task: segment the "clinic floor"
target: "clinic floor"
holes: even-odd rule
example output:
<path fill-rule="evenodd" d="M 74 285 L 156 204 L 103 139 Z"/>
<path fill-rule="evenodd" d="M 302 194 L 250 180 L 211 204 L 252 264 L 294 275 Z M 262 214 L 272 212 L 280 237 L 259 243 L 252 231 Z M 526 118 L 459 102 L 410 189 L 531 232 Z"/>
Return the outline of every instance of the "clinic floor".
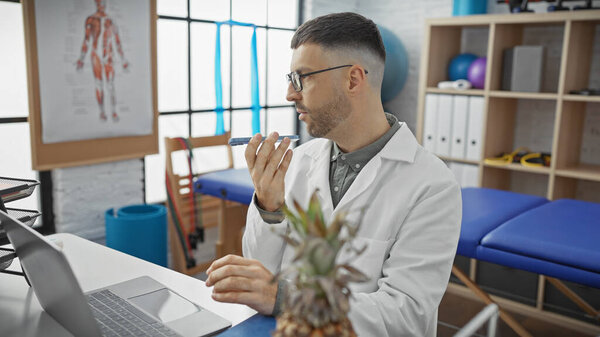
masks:
<path fill-rule="evenodd" d="M 438 325 L 438 337 L 453 336 L 457 331 L 455 327 L 462 327 L 484 307 L 484 303 L 446 292 L 439 307 L 438 318 L 440 322 Z M 526 317 L 509 311 L 509 313 L 529 331 L 534 336 L 538 336 L 551 337 L 556 336 L 565 337 L 563 336 L 576 337 L 591 336 L 579 332 L 556 326 L 540 320 Z M 497 336 L 506 337 L 518 336 L 515 332 L 508 327 L 502 320 L 498 319 L 498 329 Z M 484 336 L 488 333 L 486 329 L 478 330 L 479 336 Z"/>

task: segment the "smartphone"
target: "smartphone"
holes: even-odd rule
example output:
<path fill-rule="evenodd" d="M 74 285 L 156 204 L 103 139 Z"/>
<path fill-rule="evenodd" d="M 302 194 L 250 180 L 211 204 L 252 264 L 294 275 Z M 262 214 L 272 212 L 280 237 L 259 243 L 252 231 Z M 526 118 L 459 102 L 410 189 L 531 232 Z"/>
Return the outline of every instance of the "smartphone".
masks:
<path fill-rule="evenodd" d="M 252 137 L 239 137 L 237 138 L 230 138 L 228 142 L 230 146 L 235 146 L 248 144 Z M 281 142 L 285 137 L 289 138 L 291 142 L 294 142 L 299 140 L 299 136 L 297 135 L 284 135 L 279 137 L 277 141 L 277 142 Z M 267 137 L 263 137 L 261 142 L 265 140 L 266 138 Z"/>

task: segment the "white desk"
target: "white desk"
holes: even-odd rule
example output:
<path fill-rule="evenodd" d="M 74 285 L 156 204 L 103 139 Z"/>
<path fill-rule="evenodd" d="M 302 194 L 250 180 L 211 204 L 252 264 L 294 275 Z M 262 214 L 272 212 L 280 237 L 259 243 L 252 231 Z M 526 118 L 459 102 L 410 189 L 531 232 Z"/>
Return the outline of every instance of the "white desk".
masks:
<path fill-rule="evenodd" d="M 219 303 L 211 299 L 211 289 L 206 287 L 203 281 L 145 261 L 78 237 L 70 234 L 56 234 L 49 237 L 63 242 L 63 251 L 67 257 L 83 291 L 85 292 L 144 275 L 150 276 L 195 303 L 229 320 L 235 325 L 243 321 L 256 313 L 253 309 L 242 305 Z M 0 336 L 17 336 L 21 337 L 36 336 L 70 336 L 72 335 L 42 309 L 33 291 L 27 284 L 24 278 L 20 276 L 0 273 Z M 8 269 L 17 271 L 21 271 L 19 263 L 16 259 Z"/>

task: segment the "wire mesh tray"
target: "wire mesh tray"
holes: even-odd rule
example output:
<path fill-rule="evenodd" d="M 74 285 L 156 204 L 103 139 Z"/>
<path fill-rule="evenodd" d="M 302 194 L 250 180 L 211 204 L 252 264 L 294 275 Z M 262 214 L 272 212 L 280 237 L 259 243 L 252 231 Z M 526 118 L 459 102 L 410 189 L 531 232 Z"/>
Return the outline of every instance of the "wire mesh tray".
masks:
<path fill-rule="evenodd" d="M 13 260 L 16 256 L 13 249 L 4 248 L 0 248 L 0 270 L 3 270 L 10 266 Z"/>
<path fill-rule="evenodd" d="M 4 177 L 0 177 L 0 197 L 4 203 L 24 198 L 29 196 L 34 192 L 35 186 L 39 185 L 39 182 L 35 180 L 31 180 L 19 179 Z"/>
<path fill-rule="evenodd" d="M 7 214 L 12 217 L 18 220 L 24 224 L 30 227 L 34 224 L 36 220 L 41 214 L 39 211 L 33 210 L 20 209 L 12 208 L 7 208 Z"/>
<path fill-rule="evenodd" d="M 30 210 L 11 208 L 7 208 L 7 214 L 13 218 L 18 220 L 24 224 L 30 227 L 34 224 L 37 219 L 41 214 L 41 213 L 35 210 Z M 2 242 L 5 237 L 6 239 L 6 233 L 2 225 L 0 225 L 0 242 Z"/>

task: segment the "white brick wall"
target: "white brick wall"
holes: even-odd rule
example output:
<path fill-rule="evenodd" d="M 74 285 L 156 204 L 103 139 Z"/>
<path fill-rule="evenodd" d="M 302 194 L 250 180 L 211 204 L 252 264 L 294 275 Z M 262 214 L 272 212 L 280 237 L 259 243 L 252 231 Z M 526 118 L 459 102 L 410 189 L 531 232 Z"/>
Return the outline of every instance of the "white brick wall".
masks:
<path fill-rule="evenodd" d="M 397 96 L 384 104 L 386 111 L 394 113 L 399 119 L 406 122 L 413 132 L 416 130 L 419 71 L 423 36 L 423 23 L 425 18 L 432 17 L 447 17 L 452 15 L 452 2 L 448 0 L 414 1 L 372 0 L 367 1 L 363 0 L 359 5 L 359 12 L 377 23 L 387 28 L 400 38 L 408 54 L 409 66 L 407 80 L 403 89 Z"/>
<path fill-rule="evenodd" d="M 53 195 L 56 231 L 73 233 L 85 238 L 100 242 L 104 242 L 105 232 L 104 212 L 110 208 L 119 208 L 127 205 L 143 203 L 143 186 L 142 163 L 139 159 L 77 167 L 53 170 Z"/>

